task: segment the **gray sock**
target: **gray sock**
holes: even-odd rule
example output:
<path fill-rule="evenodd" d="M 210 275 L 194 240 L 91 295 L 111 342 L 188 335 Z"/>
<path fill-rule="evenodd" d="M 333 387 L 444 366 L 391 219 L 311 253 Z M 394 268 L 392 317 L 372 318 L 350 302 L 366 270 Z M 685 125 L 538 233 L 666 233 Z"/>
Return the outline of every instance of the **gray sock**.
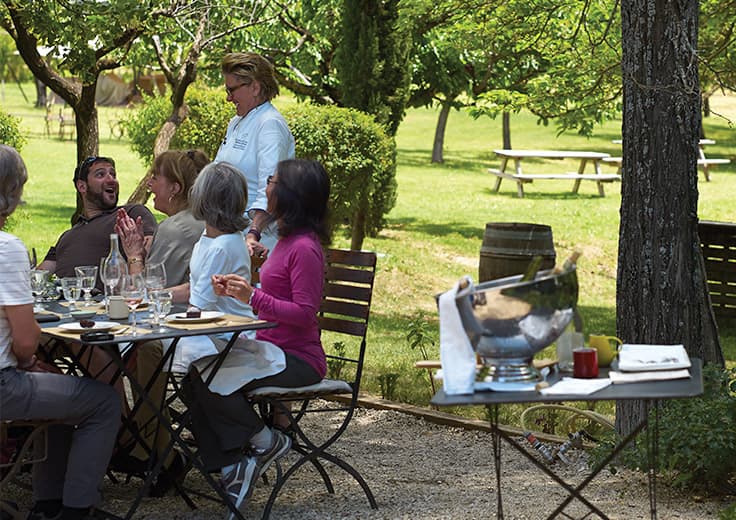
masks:
<path fill-rule="evenodd" d="M 250 441 L 252 446 L 257 450 L 266 450 L 270 448 L 273 442 L 273 434 L 271 430 L 265 425 L 262 430 L 261 430 L 251 437 Z"/>

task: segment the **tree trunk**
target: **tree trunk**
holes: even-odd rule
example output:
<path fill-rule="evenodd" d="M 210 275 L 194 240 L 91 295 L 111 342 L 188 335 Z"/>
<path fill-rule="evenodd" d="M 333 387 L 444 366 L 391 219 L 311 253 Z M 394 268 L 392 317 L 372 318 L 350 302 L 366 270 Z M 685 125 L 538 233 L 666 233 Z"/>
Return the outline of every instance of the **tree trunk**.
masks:
<path fill-rule="evenodd" d="M 697 60 L 692 59 L 692 50 L 697 47 L 698 1 L 622 0 L 623 77 L 624 85 L 622 193 L 617 282 L 617 334 L 626 343 L 683 344 L 691 356 L 722 365 L 724 361 L 706 288 L 704 266 L 697 231 L 697 153 L 701 116 Z M 644 401 L 622 401 L 617 403 L 616 426 L 620 434 L 629 433 L 646 413 Z"/>
<path fill-rule="evenodd" d="M 35 106 L 39 108 L 41 107 L 45 107 L 47 103 L 47 88 L 45 84 L 41 81 L 35 78 L 36 93 L 37 97 Z"/>
<path fill-rule="evenodd" d="M 502 131 L 503 145 L 503 149 L 512 149 L 511 143 L 510 128 L 510 114 L 507 110 L 502 113 Z"/>
<path fill-rule="evenodd" d="M 443 163 L 443 148 L 447 122 L 451 108 L 451 104 L 448 100 L 441 104 L 441 109 L 438 118 L 434 139 L 431 163 Z"/>
<path fill-rule="evenodd" d="M 98 155 L 99 143 L 99 135 L 98 114 L 95 103 L 96 80 L 91 84 L 83 85 L 78 103 L 72 106 L 75 113 L 75 118 L 77 137 L 77 161 L 75 165 L 80 163 L 85 157 Z M 81 195 L 77 191 L 76 206 L 75 211 L 71 218 L 72 226 L 75 222 L 83 210 L 83 206 Z"/>
<path fill-rule="evenodd" d="M 358 251 L 362 249 L 362 244 L 365 237 L 365 225 L 366 217 L 365 212 L 366 210 L 362 208 L 356 212 L 351 232 L 351 249 Z"/>

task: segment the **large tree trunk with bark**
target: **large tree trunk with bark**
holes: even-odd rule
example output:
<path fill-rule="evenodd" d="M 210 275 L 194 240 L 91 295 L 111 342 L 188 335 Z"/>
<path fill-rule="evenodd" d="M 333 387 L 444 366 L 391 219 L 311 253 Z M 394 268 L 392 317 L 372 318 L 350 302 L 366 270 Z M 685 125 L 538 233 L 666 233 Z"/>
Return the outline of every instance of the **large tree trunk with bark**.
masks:
<path fill-rule="evenodd" d="M 451 102 L 447 101 L 442 103 L 436 127 L 433 145 L 431 163 L 443 163 L 443 149 L 447 123 L 451 107 Z"/>
<path fill-rule="evenodd" d="M 625 343 L 670 344 L 682 343 L 692 357 L 724 365 L 715 322 L 706 290 L 704 267 L 697 230 L 697 148 L 701 120 L 699 84 L 695 52 L 697 48 L 698 4 L 697 0 L 622 0 L 624 106 L 623 121 L 623 174 L 617 281 L 617 334 Z M 616 426 L 619 433 L 628 434 L 647 412 L 643 401 L 624 401 L 617 403 Z"/>

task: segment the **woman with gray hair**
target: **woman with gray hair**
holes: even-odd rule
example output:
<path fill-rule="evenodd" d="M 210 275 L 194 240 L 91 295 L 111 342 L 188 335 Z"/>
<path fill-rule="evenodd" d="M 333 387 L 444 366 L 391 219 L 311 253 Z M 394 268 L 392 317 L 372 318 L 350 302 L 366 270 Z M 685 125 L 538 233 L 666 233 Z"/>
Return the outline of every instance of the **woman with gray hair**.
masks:
<path fill-rule="evenodd" d="M 274 247 L 278 236 L 267 210 L 266 186 L 268 177 L 273 174 L 279 161 L 295 157 L 295 141 L 284 118 L 270 102 L 279 92 L 273 66 L 269 60 L 257 53 L 231 53 L 224 56 L 221 66 L 228 100 L 235 104 L 236 114 L 229 123 L 226 134 L 215 158 L 215 162 L 225 161 L 234 165 L 245 175 L 248 186 L 248 197 L 246 209 L 251 220 L 246 237 L 250 248 L 258 255 L 265 254 Z"/>
<path fill-rule="evenodd" d="M 211 275 L 234 272 L 250 279 L 250 257 L 241 232 L 248 226 L 248 219 L 243 215 L 248 192 L 246 183 L 240 171 L 232 165 L 223 162 L 209 164 L 203 168 L 192 187 L 189 199 L 192 215 L 205 223 L 205 230 L 191 253 L 189 282 L 172 288 L 173 301 L 177 303 L 189 303 L 191 309 L 202 311 L 217 311 L 242 316 L 255 317 L 251 306 L 234 298 L 216 295 L 211 283 Z M 217 353 L 217 339 L 202 336 L 181 339 L 174 360 L 174 371 L 187 371 L 191 362 L 204 356 Z"/>
<path fill-rule="evenodd" d="M 26 248 L 17 237 L 0 230 L 0 388 L 0 421 L 27 420 L 54 420 L 58 422 L 48 428 L 47 459 L 33 465 L 34 508 L 27 518 L 40 520 L 49 518 L 74 519 L 91 518 L 91 509 L 99 500 L 98 489 L 110 459 L 120 422 L 120 400 L 112 387 L 96 380 L 51 373 L 35 356 L 41 331 L 33 313 L 33 300 L 30 287 L 30 267 Z M 0 229 L 21 201 L 22 190 L 27 178 L 26 168 L 18 152 L 12 147 L 0 144 Z"/>

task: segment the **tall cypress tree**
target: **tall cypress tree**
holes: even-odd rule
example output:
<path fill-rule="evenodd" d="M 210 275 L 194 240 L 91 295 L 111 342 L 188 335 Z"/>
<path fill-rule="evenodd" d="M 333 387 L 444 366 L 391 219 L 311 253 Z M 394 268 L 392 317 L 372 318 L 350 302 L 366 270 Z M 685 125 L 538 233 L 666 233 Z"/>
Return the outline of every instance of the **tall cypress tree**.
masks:
<path fill-rule="evenodd" d="M 410 32 L 401 26 L 399 15 L 399 0 L 344 0 L 343 5 L 342 41 L 338 53 L 340 87 L 341 91 L 340 104 L 372 114 L 380 124 L 384 125 L 391 136 L 395 135 L 404 114 L 409 92 L 410 77 L 409 54 L 411 45 Z"/>

